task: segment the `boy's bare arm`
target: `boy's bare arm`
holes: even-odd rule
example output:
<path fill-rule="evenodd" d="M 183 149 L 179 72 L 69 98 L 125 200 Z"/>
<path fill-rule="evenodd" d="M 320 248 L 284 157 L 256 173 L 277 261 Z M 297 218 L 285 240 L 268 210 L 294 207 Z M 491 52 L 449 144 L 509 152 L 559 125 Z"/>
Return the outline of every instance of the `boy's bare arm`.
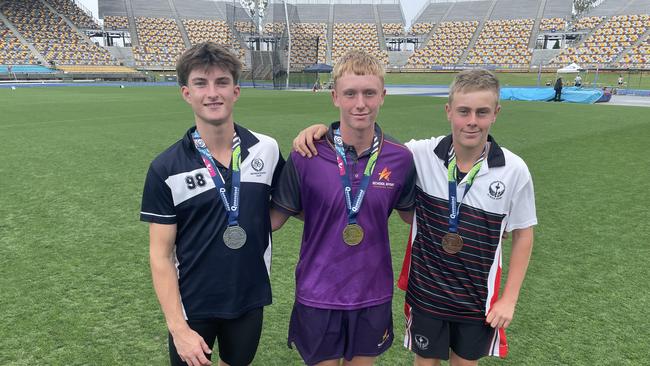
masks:
<path fill-rule="evenodd" d="M 501 297 L 495 302 L 487 316 L 486 322 L 494 328 L 507 328 L 511 323 L 521 287 L 527 270 L 533 245 L 533 227 L 529 227 L 524 229 L 517 229 L 512 231 L 512 248 L 507 280 Z"/>

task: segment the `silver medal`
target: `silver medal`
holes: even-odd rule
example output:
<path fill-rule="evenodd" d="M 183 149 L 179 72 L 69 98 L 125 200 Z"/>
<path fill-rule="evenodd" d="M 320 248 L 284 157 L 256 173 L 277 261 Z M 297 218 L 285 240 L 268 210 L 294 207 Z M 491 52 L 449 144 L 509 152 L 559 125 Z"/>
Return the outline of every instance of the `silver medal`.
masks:
<path fill-rule="evenodd" d="M 247 237 L 245 230 L 241 227 L 237 225 L 233 226 L 228 226 L 223 235 L 223 240 L 226 246 L 231 249 L 239 249 L 245 244 Z"/>

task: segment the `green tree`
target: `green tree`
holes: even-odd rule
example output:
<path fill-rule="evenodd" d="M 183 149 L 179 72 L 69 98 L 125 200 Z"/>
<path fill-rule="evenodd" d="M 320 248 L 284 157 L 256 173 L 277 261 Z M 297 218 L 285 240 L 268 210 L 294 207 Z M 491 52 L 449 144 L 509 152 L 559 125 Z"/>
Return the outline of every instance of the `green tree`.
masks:
<path fill-rule="evenodd" d="M 573 0 L 573 16 L 578 17 L 584 13 L 591 8 L 597 6 L 604 1 L 602 0 Z"/>

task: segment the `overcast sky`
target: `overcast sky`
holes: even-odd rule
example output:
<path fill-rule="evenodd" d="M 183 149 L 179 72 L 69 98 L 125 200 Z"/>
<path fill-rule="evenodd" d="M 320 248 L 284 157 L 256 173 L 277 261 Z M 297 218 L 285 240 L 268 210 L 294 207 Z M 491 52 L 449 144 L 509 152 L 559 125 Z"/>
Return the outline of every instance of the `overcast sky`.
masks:
<path fill-rule="evenodd" d="M 411 23 L 412 18 L 416 16 L 418 12 L 421 8 L 428 0 L 401 0 L 402 7 L 404 11 L 407 25 Z M 98 18 L 98 0 L 76 0 L 83 4 L 86 8 L 92 12 L 95 18 Z"/>

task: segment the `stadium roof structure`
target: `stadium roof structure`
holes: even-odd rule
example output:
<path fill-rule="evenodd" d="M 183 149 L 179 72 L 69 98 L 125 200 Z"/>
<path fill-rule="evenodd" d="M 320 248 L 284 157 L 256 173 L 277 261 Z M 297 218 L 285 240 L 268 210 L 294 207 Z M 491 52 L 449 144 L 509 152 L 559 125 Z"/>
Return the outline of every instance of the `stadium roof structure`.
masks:
<path fill-rule="evenodd" d="M 286 2 L 288 4 L 299 4 L 301 5 L 306 4 L 329 5 L 331 4 L 336 5 L 348 5 L 367 4 L 371 5 L 394 4 L 400 4 L 400 0 L 270 0 L 270 3 Z"/>

